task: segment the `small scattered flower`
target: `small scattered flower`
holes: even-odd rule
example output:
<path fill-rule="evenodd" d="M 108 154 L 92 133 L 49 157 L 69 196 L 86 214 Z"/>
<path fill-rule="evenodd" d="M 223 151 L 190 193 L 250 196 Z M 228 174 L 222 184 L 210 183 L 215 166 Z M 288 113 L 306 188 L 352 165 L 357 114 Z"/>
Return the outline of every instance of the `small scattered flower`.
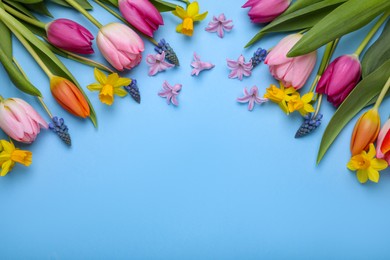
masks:
<path fill-rule="evenodd" d="M 168 105 L 171 103 L 176 106 L 178 106 L 178 102 L 177 97 L 182 87 L 182 85 L 180 84 L 175 84 L 174 86 L 168 85 L 170 84 L 166 81 L 164 81 L 163 86 L 163 90 L 158 93 L 159 96 L 167 99 L 167 103 Z"/>
<path fill-rule="evenodd" d="M 283 84 L 281 82 L 280 84 L 280 88 L 277 88 L 275 85 L 271 84 L 269 88 L 266 89 L 266 93 L 264 94 L 264 98 L 266 98 L 270 100 L 275 103 L 277 103 L 284 113 L 289 114 L 288 103 L 291 99 L 293 94 L 296 93 L 296 89 L 292 87 L 285 88 Z"/>
<path fill-rule="evenodd" d="M 300 98 L 300 93 L 296 92 L 291 95 L 291 99 L 287 102 L 289 113 L 291 113 L 295 111 L 299 111 L 299 113 L 303 116 L 304 116 L 315 111 L 314 107 L 309 103 L 313 100 L 314 93 L 312 92 L 307 93 L 301 97 Z"/>
<path fill-rule="evenodd" d="M 0 165 L 1 167 L 0 176 L 4 176 L 8 174 L 13 168 L 15 164 L 15 163 L 19 163 L 25 166 L 27 166 L 31 165 L 32 161 L 32 154 L 30 151 L 22 150 L 15 148 L 14 144 L 5 140 L 0 140 Z"/>
<path fill-rule="evenodd" d="M 59 118 L 56 116 L 55 115 L 52 119 L 52 122 L 49 123 L 49 129 L 59 136 L 62 141 L 69 146 L 71 146 L 71 139 L 67 125 L 65 125 L 64 120 L 63 118 Z"/>
<path fill-rule="evenodd" d="M 374 145 L 371 143 L 369 146 L 369 150 L 367 153 L 364 149 L 361 153 L 354 155 L 348 163 L 346 167 L 352 171 L 357 171 L 357 177 L 360 183 L 364 183 L 368 180 L 377 183 L 380 177 L 379 171 L 386 169 L 389 166 L 385 160 L 375 158 L 376 151 Z"/>
<path fill-rule="evenodd" d="M 229 68 L 230 70 L 231 68 L 231 73 L 229 74 L 229 78 L 237 78 L 240 80 L 242 80 L 243 76 L 245 76 L 249 77 L 251 74 L 252 67 L 252 63 L 251 62 L 245 63 L 245 59 L 243 55 L 240 55 L 240 56 L 237 61 L 227 59 L 227 64 Z"/>
<path fill-rule="evenodd" d="M 184 10 L 181 6 L 176 6 L 176 9 L 171 13 L 183 20 L 183 22 L 176 27 L 176 31 L 183 34 L 188 36 L 192 36 L 193 34 L 193 23 L 197 21 L 201 21 L 205 19 L 208 13 L 209 12 L 205 12 L 201 14 L 199 14 L 199 7 L 198 2 L 195 1 L 186 6 L 188 7 Z"/>
<path fill-rule="evenodd" d="M 127 95 L 127 93 L 122 87 L 129 85 L 131 83 L 131 79 L 127 78 L 121 78 L 117 73 L 113 73 L 107 76 L 102 72 L 96 68 L 94 70 L 94 75 L 97 82 L 94 83 L 87 86 L 88 89 L 92 91 L 100 91 L 99 98 L 101 102 L 108 105 L 112 105 L 114 101 L 114 94 L 123 97 Z"/>
<path fill-rule="evenodd" d="M 146 60 L 147 64 L 150 66 L 148 75 L 151 76 L 155 75 L 159 72 L 167 70 L 166 69 L 174 67 L 174 65 L 165 61 L 165 53 L 164 50 L 161 54 L 157 54 L 155 55 L 151 54 L 147 55 Z"/>
<path fill-rule="evenodd" d="M 311 113 L 309 113 L 303 117 L 304 119 L 304 121 L 298 130 L 295 135 L 295 138 L 299 138 L 307 135 L 311 133 L 315 130 L 321 125 L 321 121 L 323 117 L 323 115 L 321 114 L 314 115 Z"/>
<path fill-rule="evenodd" d="M 224 14 L 223 13 L 218 16 L 218 18 L 215 16 L 214 15 L 212 21 L 210 21 L 208 25 L 205 29 L 206 31 L 211 32 L 217 32 L 217 35 L 221 38 L 225 37 L 224 36 L 224 31 L 229 32 L 231 31 L 233 27 L 232 20 L 226 20 L 226 18 Z"/>
<path fill-rule="evenodd" d="M 206 70 L 212 69 L 215 65 L 211 63 L 207 62 L 205 62 L 201 61 L 199 56 L 194 52 L 194 60 L 191 64 L 191 65 L 194 69 L 192 70 L 191 75 L 195 75 L 198 76 L 201 71 Z"/>
<path fill-rule="evenodd" d="M 160 54 L 163 52 L 165 52 L 166 56 L 165 57 L 168 61 L 176 66 L 180 66 L 180 64 L 176 54 L 172 48 L 169 44 L 169 43 L 164 40 L 166 39 L 161 39 L 160 41 L 155 48 L 154 48 L 156 52 Z"/>
<path fill-rule="evenodd" d="M 253 69 L 254 68 L 259 65 L 259 64 L 265 60 L 268 53 L 267 50 L 260 48 L 258 48 L 254 53 L 252 58 L 251 60 Z"/>
<path fill-rule="evenodd" d="M 137 80 L 133 78 L 130 84 L 130 85 L 124 87 L 125 89 L 136 102 L 140 104 L 141 100 L 140 92 L 139 89 L 137 85 Z"/>
<path fill-rule="evenodd" d="M 244 90 L 244 96 L 240 98 L 237 98 L 237 102 L 244 103 L 249 103 L 248 106 L 248 110 L 251 111 L 253 110 L 255 103 L 260 104 L 267 102 L 269 100 L 266 98 L 261 98 L 258 93 L 258 88 L 255 86 L 254 86 L 250 89 L 249 93 L 248 91 L 245 87 Z"/>

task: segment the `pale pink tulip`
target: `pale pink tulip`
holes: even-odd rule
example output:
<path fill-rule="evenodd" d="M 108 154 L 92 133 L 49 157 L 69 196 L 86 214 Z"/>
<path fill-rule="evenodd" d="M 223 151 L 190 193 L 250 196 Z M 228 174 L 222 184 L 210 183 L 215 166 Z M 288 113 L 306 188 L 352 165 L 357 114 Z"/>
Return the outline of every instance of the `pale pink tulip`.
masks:
<path fill-rule="evenodd" d="M 302 38 L 303 34 L 291 34 L 282 39 L 269 53 L 266 58 L 264 63 L 269 65 L 269 69 L 273 77 L 278 80 L 282 81 L 286 88 L 290 87 L 294 87 L 296 89 L 300 89 L 306 82 L 315 66 L 316 62 L 317 55 L 316 51 L 300 56 L 291 58 L 287 57 L 287 54 L 298 41 Z"/>
<path fill-rule="evenodd" d="M 242 6 L 243 8 L 250 7 L 248 14 L 250 18 L 253 23 L 265 23 L 269 22 L 273 20 L 287 9 L 291 2 L 291 0 L 249 0 Z"/>
<path fill-rule="evenodd" d="M 8 135 L 15 140 L 20 142 L 27 143 L 32 143 L 36 138 L 40 131 L 41 126 L 47 130 L 48 125 L 40 115 L 26 102 L 20 99 L 16 98 L 10 98 L 5 100 L 0 101 L 0 128 Z"/>
<path fill-rule="evenodd" d="M 376 157 L 380 159 L 385 159 L 390 166 L 390 120 L 389 118 L 380 131 L 378 136 L 377 143 L 376 153 Z"/>
<path fill-rule="evenodd" d="M 159 26 L 164 24 L 163 19 L 160 13 L 153 4 L 152 4 L 147 0 L 119 0 L 119 9 L 123 17 L 132 25 L 140 31 L 148 36 L 153 37 L 153 33 L 157 30 Z"/>
<path fill-rule="evenodd" d="M 124 24 L 116 23 L 111 23 L 100 28 L 97 38 L 97 44 L 99 49 L 107 61 L 115 68 L 120 71 L 122 71 L 125 69 L 131 69 L 136 66 L 141 62 L 142 58 L 142 53 L 144 50 L 144 43 L 140 37 L 130 28 Z"/>

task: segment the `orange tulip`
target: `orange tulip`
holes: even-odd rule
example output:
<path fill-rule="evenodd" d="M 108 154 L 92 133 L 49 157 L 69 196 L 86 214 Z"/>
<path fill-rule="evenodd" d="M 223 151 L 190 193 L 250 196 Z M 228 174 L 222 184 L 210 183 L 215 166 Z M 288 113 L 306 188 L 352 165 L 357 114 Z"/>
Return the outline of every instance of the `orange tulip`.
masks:
<path fill-rule="evenodd" d="M 351 140 L 350 149 L 353 156 L 359 154 L 364 150 L 368 150 L 370 143 L 372 143 L 377 139 L 380 128 L 380 117 L 377 109 L 373 108 L 364 113 L 359 119 L 354 128 Z"/>
<path fill-rule="evenodd" d="M 50 86 L 52 94 L 58 103 L 66 110 L 72 114 L 80 117 L 85 118 L 90 115 L 90 108 L 88 103 L 80 90 L 70 81 L 64 78 L 56 76 L 52 76 L 50 80 Z"/>

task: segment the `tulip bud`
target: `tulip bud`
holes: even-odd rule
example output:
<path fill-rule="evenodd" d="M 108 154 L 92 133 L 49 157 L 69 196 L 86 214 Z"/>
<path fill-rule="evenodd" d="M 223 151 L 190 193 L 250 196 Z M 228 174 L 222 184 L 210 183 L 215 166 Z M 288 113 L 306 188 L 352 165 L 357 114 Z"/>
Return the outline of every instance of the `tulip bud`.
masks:
<path fill-rule="evenodd" d="M 142 57 L 142 53 L 144 50 L 144 44 L 142 40 L 132 29 L 125 25 L 118 23 L 111 23 L 107 25 L 102 27 L 99 32 L 97 38 L 97 43 L 98 47 L 105 58 L 113 67 L 122 72 L 125 69 L 131 69 L 136 66 L 141 62 Z"/>
<path fill-rule="evenodd" d="M 84 118 L 88 117 L 90 114 L 90 108 L 88 103 L 83 95 L 79 89 L 70 81 L 64 78 L 56 76 L 52 76 L 50 80 L 50 87 L 52 95 L 61 106 L 70 113 L 76 116 Z"/>
<path fill-rule="evenodd" d="M 16 98 L 10 98 L 3 101 L 0 96 L 0 128 L 8 135 L 15 140 L 20 142 L 27 143 L 32 143 L 40 132 L 40 128 L 42 127 L 46 129 L 48 128 L 48 124 L 44 120 L 28 103 L 20 99 Z"/>
<path fill-rule="evenodd" d="M 278 80 L 283 82 L 286 88 L 293 86 L 296 89 L 300 89 L 306 82 L 315 66 L 317 55 L 316 51 L 300 56 L 291 58 L 287 57 L 287 54 L 298 41 L 302 38 L 303 34 L 291 34 L 282 39 L 269 53 L 266 58 L 264 62 L 265 64 L 269 65 L 269 69 L 273 77 Z"/>
<path fill-rule="evenodd" d="M 378 136 L 377 143 L 376 157 L 379 159 L 385 159 L 390 166 L 390 118 L 384 125 L 380 131 Z"/>
<path fill-rule="evenodd" d="M 248 14 L 250 18 L 253 23 L 265 23 L 270 22 L 277 17 L 287 9 L 291 2 L 291 0 L 249 0 L 241 7 L 245 8 L 250 7 Z"/>
<path fill-rule="evenodd" d="M 153 4 L 152 4 L 147 0 L 119 0 L 119 9 L 123 17 L 132 25 L 140 31 L 148 36 L 153 37 L 153 33 L 157 30 L 159 26 L 164 24 L 163 19 L 160 13 Z"/>
<path fill-rule="evenodd" d="M 350 145 L 350 149 L 353 156 L 361 153 L 363 150 L 367 150 L 369 147 L 369 145 L 375 141 L 378 135 L 380 128 L 380 117 L 377 109 L 370 109 L 361 116 L 355 126 L 353 132 Z"/>
<path fill-rule="evenodd" d="M 57 47 L 74 53 L 85 54 L 90 54 L 94 53 L 92 46 L 93 35 L 84 27 L 77 23 L 71 20 L 67 19 L 58 19 L 47 24 L 46 28 L 48 40 L 50 43 Z"/>
<path fill-rule="evenodd" d="M 329 64 L 321 77 L 317 86 L 316 91 L 318 93 L 327 95 L 327 100 L 331 103 L 336 107 L 340 105 L 354 88 L 360 80 L 361 74 L 361 63 L 356 55 L 344 55 L 339 57 Z"/>

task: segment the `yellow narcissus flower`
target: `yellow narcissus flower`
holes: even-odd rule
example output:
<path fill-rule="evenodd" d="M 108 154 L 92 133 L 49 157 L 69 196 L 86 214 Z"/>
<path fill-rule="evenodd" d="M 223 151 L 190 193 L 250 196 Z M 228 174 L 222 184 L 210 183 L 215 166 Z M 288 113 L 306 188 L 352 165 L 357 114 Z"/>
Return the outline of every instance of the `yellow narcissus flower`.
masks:
<path fill-rule="evenodd" d="M 280 84 L 280 88 L 277 88 L 275 85 L 271 84 L 269 88 L 266 89 L 266 93 L 264 94 L 264 98 L 266 98 L 279 105 L 282 110 L 287 114 L 289 114 L 289 109 L 287 105 L 287 102 L 291 100 L 292 96 L 297 91 L 292 87 L 286 88 L 285 89 L 283 84 Z"/>
<path fill-rule="evenodd" d="M 313 98 L 314 94 L 315 93 L 311 92 L 304 94 L 301 98 L 299 93 L 295 92 L 291 97 L 287 104 L 288 104 L 288 108 L 290 113 L 297 111 L 303 116 L 307 115 L 307 114 L 315 111 L 314 107 L 310 104 Z"/>
<path fill-rule="evenodd" d="M 99 96 L 100 101 L 105 104 L 112 105 L 114 101 L 114 94 L 123 97 L 127 95 L 127 93 L 122 87 L 129 85 L 131 83 L 131 79 L 127 78 L 121 78 L 117 73 L 113 73 L 107 76 L 102 72 L 96 68 L 94 70 L 94 75 L 97 82 L 89 85 L 88 84 L 87 88 L 92 91 L 100 91 Z"/>
<path fill-rule="evenodd" d="M 386 169 L 388 165 L 386 161 L 382 159 L 375 158 L 376 151 L 374 146 L 371 142 L 368 153 L 364 150 L 359 154 L 353 156 L 347 165 L 347 168 L 353 171 L 357 171 L 357 177 L 360 183 L 365 183 L 369 178 L 369 180 L 377 183 L 379 180 L 380 174 L 379 176 L 379 171 Z"/>
<path fill-rule="evenodd" d="M 27 166 L 31 165 L 32 161 L 32 154 L 30 151 L 20 150 L 16 148 L 12 142 L 9 142 L 5 140 L 0 140 L 0 165 L 1 167 L 0 176 L 5 176 L 10 171 L 11 171 L 15 164 L 15 163 L 19 163 L 25 166 Z"/>
<path fill-rule="evenodd" d="M 183 20 L 183 22 L 176 27 L 176 31 L 183 34 L 188 36 L 192 36 L 193 34 L 193 23 L 197 21 L 200 21 L 206 18 L 208 12 L 205 12 L 201 14 L 199 14 L 199 6 L 197 2 L 196 1 L 191 3 L 190 3 L 185 10 L 181 7 L 180 6 L 176 6 L 176 10 L 172 11 L 173 14 Z"/>

